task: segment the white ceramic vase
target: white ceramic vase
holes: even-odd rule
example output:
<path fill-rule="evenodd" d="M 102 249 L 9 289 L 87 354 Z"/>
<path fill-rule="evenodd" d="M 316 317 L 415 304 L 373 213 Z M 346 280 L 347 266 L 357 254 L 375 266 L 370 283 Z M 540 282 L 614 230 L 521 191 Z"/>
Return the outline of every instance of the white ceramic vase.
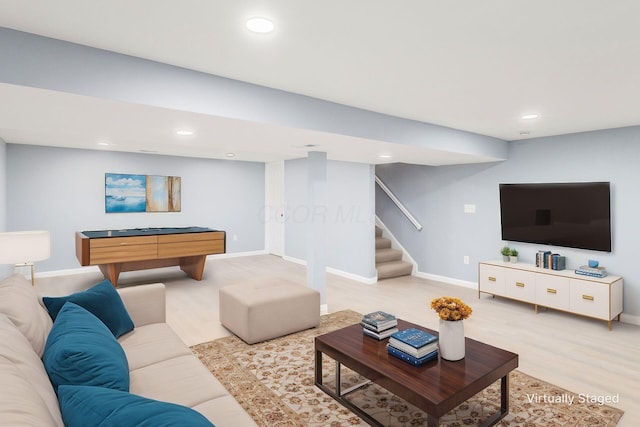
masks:
<path fill-rule="evenodd" d="M 439 352 L 442 359 L 453 361 L 462 360 L 465 356 L 465 345 L 464 324 L 464 320 L 452 321 L 447 321 L 439 318 Z"/>

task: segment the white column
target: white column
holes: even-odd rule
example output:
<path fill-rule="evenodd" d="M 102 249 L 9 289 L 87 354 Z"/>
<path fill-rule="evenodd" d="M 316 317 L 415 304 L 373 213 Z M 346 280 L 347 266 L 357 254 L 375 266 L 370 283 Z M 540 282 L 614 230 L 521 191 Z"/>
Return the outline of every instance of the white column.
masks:
<path fill-rule="evenodd" d="M 321 293 L 321 305 L 326 306 L 326 235 L 327 195 L 327 158 L 325 152 L 308 152 L 308 173 L 307 177 L 309 213 L 307 234 L 308 238 L 307 245 L 307 285 Z"/>

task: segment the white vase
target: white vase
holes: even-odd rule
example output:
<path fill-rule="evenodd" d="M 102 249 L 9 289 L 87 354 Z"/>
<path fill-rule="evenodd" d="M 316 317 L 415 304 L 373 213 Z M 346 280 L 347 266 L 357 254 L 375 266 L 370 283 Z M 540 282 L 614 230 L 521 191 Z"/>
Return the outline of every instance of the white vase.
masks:
<path fill-rule="evenodd" d="M 465 345 L 464 324 L 463 320 L 455 321 L 448 321 L 439 319 L 439 352 L 442 359 L 453 361 L 462 360 L 465 356 Z"/>

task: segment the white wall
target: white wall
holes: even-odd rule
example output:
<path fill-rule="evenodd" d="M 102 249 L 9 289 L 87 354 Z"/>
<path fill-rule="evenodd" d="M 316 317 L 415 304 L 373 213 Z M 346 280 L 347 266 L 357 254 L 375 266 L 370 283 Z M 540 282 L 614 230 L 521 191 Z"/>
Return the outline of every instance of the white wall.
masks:
<path fill-rule="evenodd" d="M 6 155 L 6 142 L 0 138 L 0 232 L 5 231 L 6 229 Z M 12 267 L 7 265 L 0 265 L 0 277 L 5 277 L 11 274 L 12 270 Z"/>
<path fill-rule="evenodd" d="M 75 256 L 75 231 L 121 228 L 174 226 L 201 226 L 227 231 L 227 253 L 264 250 L 264 192 L 265 182 L 264 163 L 188 158 L 142 154 L 84 150 L 7 144 L 7 230 L 45 229 L 51 232 L 52 246 L 51 259 L 37 263 L 39 272 L 77 268 L 79 264 Z M 182 185 L 181 212 L 169 213 L 130 213 L 106 214 L 104 201 L 105 173 L 121 173 L 180 176 Z"/>
<path fill-rule="evenodd" d="M 309 209 L 307 195 L 307 159 L 285 161 L 285 201 L 286 205 L 285 232 L 285 256 L 301 260 L 307 260 L 307 235 L 309 221 L 324 221 L 326 231 L 327 267 L 352 274 L 354 278 L 367 281 L 375 278 L 375 260 L 374 207 L 373 176 L 374 170 L 372 165 L 347 162 L 327 161 L 327 188 L 326 195 L 327 205 Z"/>
<path fill-rule="evenodd" d="M 637 165 L 640 154 L 640 127 L 624 128 L 543 138 L 510 143 L 510 152 L 508 161 L 493 164 L 432 167 L 409 165 L 386 165 L 377 167 L 375 171 L 425 227 L 418 233 L 398 212 L 379 190 L 376 194 L 376 212 L 417 262 L 419 272 L 472 282 L 477 281 L 477 263 L 483 260 L 500 258 L 499 250 L 503 245 L 501 238 L 498 184 L 508 182 L 544 182 L 611 181 L 612 242 L 613 250 L 609 253 L 522 243 L 507 243 L 519 250 L 520 262 L 535 263 L 535 253 L 540 249 L 551 249 L 567 257 L 568 269 L 586 264 L 588 259 L 596 259 L 612 273 L 624 277 L 624 315 L 640 316 L 640 273 L 636 268 L 640 232 L 638 184 L 640 180 L 640 170 Z M 464 214 L 464 204 L 476 204 L 476 214 Z M 463 264 L 464 255 L 470 256 L 470 265 Z"/>

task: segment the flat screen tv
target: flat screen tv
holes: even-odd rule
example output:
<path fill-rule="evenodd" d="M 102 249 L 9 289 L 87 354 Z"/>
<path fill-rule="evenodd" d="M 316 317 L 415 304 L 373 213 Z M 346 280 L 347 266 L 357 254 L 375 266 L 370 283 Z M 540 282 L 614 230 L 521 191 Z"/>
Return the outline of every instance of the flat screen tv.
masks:
<path fill-rule="evenodd" d="M 611 252 L 610 182 L 580 182 L 578 183 L 545 183 L 499 184 L 502 240 L 509 241 L 543 244 L 600 251 Z"/>

